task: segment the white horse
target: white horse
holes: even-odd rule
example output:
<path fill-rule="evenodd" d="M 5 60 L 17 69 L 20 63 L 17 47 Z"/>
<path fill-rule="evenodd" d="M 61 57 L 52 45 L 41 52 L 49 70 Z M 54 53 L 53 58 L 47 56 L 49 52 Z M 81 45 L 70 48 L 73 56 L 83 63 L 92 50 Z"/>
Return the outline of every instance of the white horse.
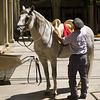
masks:
<path fill-rule="evenodd" d="M 46 88 L 46 92 L 44 93 L 48 93 L 50 89 L 50 83 L 48 67 L 48 66 L 47 62 L 49 58 L 50 63 L 51 61 L 52 72 L 52 76 L 54 84 L 54 88 L 53 89 L 52 94 L 56 95 L 57 93 L 57 58 L 65 58 L 70 56 L 70 50 L 69 45 L 63 46 L 60 44 L 59 43 L 57 39 L 53 33 L 54 28 L 50 22 L 44 18 L 41 14 L 36 11 L 35 12 L 33 5 L 31 8 L 27 8 L 27 10 L 23 5 L 23 9 L 20 15 L 20 17 L 19 21 L 17 25 L 17 30 L 22 33 L 23 32 L 29 30 L 30 30 L 32 37 L 34 41 L 34 49 L 39 58 L 39 59 L 43 66 L 46 79 L 47 84 Z M 88 39 L 87 41 L 88 53 L 87 51 L 88 58 L 88 62 L 90 66 L 91 61 L 90 63 L 90 58 L 92 58 L 92 56 L 94 45 L 94 36 L 92 31 L 89 27 L 85 26 L 84 27 L 85 31 L 86 29 Z"/>

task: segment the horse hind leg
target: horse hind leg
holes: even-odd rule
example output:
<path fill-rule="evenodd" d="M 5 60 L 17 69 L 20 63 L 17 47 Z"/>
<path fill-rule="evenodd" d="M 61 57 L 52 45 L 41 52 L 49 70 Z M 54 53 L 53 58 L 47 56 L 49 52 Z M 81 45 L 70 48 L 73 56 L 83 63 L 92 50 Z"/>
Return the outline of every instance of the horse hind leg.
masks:
<path fill-rule="evenodd" d="M 44 71 L 46 79 L 47 86 L 46 87 L 45 95 L 49 95 L 50 93 L 50 89 L 51 85 L 50 84 L 49 73 L 48 66 L 47 59 L 40 58 L 40 61 L 43 66 Z"/>

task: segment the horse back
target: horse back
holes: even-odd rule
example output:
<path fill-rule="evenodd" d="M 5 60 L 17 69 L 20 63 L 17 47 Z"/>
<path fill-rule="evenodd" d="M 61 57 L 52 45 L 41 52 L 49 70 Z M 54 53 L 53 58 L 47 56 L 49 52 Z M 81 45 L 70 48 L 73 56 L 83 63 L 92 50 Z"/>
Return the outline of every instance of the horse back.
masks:
<path fill-rule="evenodd" d="M 87 26 L 84 26 L 85 31 L 86 29 L 87 37 L 87 44 L 88 48 L 93 48 L 94 44 L 94 34 L 92 30 L 92 29 Z"/>

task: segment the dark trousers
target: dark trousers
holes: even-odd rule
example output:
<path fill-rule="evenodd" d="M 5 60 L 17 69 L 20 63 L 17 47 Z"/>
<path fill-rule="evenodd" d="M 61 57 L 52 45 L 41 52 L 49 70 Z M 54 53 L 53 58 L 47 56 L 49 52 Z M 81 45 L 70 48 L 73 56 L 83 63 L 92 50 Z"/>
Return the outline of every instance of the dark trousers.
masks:
<path fill-rule="evenodd" d="M 76 78 L 77 72 L 78 70 L 80 75 L 81 81 L 81 94 L 86 93 L 87 93 L 87 78 L 88 68 L 87 59 L 87 55 L 86 54 L 82 55 L 78 55 L 74 54 L 76 55 L 71 55 L 69 60 L 68 71 L 69 84 L 71 93 L 71 95 L 75 96 L 78 95 L 77 90 L 77 85 Z"/>

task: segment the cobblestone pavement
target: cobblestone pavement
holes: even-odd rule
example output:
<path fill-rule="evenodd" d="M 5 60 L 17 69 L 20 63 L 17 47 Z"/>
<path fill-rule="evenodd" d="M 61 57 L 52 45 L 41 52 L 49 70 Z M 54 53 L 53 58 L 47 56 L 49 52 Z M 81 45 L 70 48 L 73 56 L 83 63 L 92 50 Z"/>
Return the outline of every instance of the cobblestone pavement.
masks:
<path fill-rule="evenodd" d="M 0 100 L 54 100 L 54 99 L 54 98 L 44 96 L 44 94 L 46 86 L 46 82 L 43 70 L 41 63 L 40 66 L 42 77 L 43 78 L 42 83 L 38 86 L 35 79 L 36 74 L 35 69 L 35 64 L 33 61 L 32 66 L 30 73 L 30 82 L 28 85 L 27 79 L 29 67 L 29 63 L 31 62 L 27 62 L 23 64 L 16 68 L 11 78 L 10 77 L 11 85 L 0 86 Z M 95 49 L 94 54 L 93 66 L 91 74 L 91 77 L 89 83 L 89 87 L 87 96 L 86 100 L 100 100 L 100 39 L 97 39 L 96 37 L 95 42 L 95 46 L 94 44 Z M 64 58 L 66 59 L 58 59 L 58 61 L 57 66 L 58 64 L 57 71 L 57 78 L 58 96 L 56 96 L 55 100 L 68 100 L 66 99 L 70 92 L 69 93 L 68 77 L 67 72 L 68 58 Z M 25 47 L 20 46 L 20 45 L 15 42 L 9 46 L 11 47 L 7 53 L 6 54 L 18 55 L 22 55 L 20 59 L 22 59 L 27 56 L 33 56 L 37 57 L 38 56 L 34 53 L 36 52 L 32 52 Z M 51 74 L 51 67 L 50 67 L 49 68 L 50 76 L 51 88 L 51 92 L 53 87 L 53 82 Z M 77 83 L 79 80 L 79 76 L 77 73 Z M 50 65 L 50 61 L 49 63 L 48 61 L 49 67 Z M 29 47 L 32 48 L 33 48 L 33 46 Z M 80 90 L 77 91 L 80 93 Z"/>

